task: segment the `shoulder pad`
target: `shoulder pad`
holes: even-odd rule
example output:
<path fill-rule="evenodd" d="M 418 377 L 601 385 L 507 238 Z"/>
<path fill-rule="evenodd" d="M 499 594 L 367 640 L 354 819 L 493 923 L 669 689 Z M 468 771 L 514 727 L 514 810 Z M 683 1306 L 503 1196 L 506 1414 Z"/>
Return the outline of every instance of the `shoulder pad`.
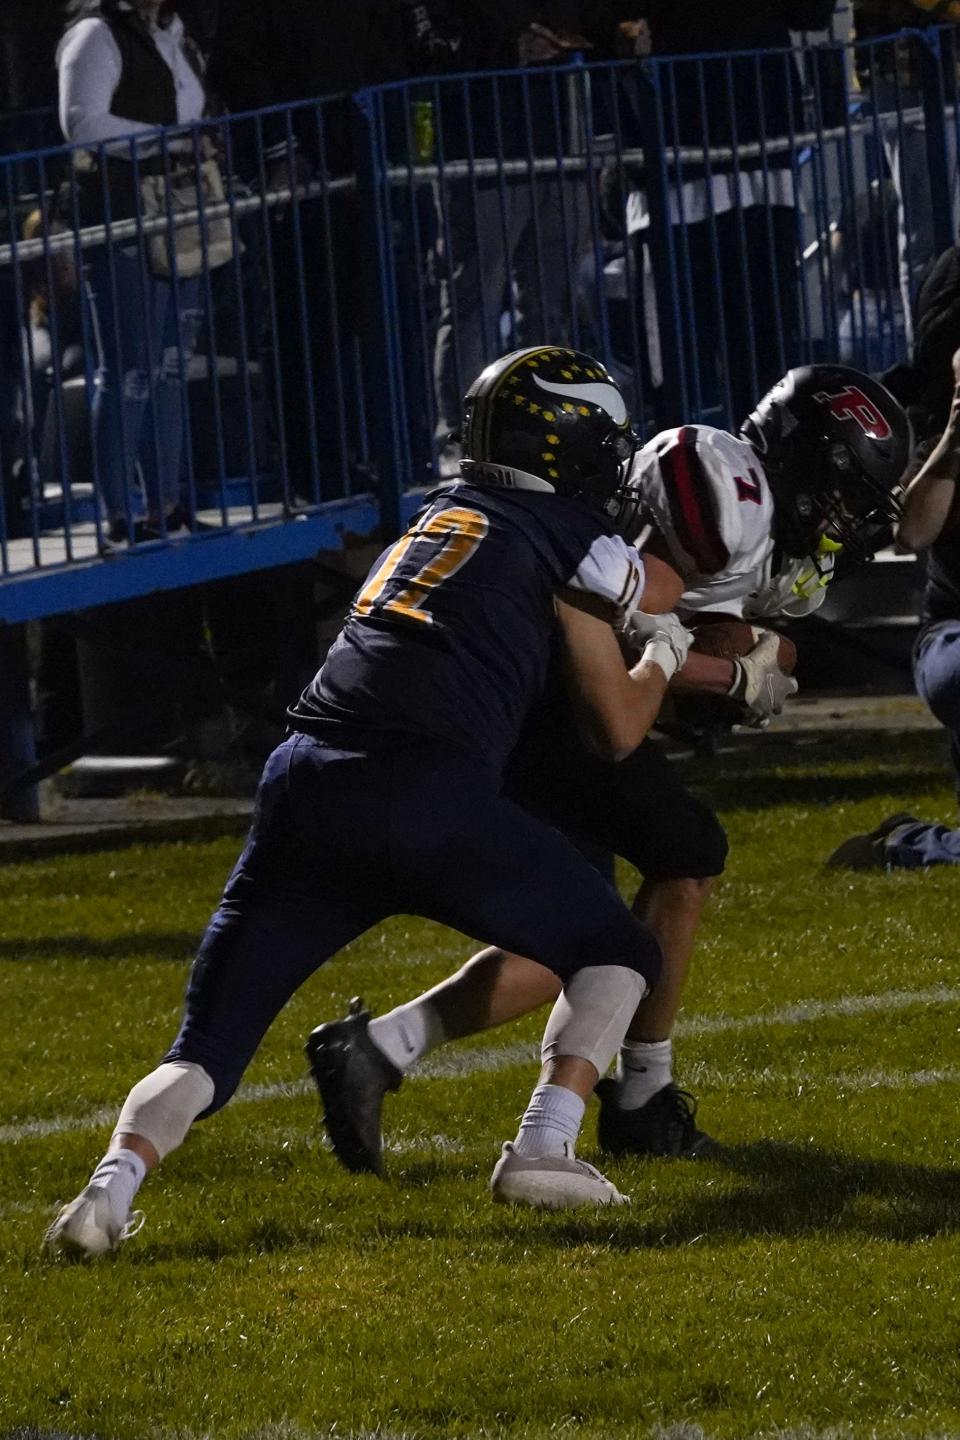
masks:
<path fill-rule="evenodd" d="M 651 516 L 685 575 L 713 576 L 723 572 L 740 549 L 743 526 L 742 504 L 753 501 L 762 508 L 766 490 L 765 478 L 761 480 L 759 465 L 751 449 L 724 432 L 707 426 L 684 426 L 655 437 L 637 456 L 636 474 Z"/>

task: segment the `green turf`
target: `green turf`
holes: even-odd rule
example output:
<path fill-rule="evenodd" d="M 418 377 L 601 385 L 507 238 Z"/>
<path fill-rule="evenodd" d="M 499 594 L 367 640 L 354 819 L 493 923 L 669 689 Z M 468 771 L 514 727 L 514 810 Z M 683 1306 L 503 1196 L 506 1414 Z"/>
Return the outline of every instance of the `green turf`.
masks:
<path fill-rule="evenodd" d="M 511 1135 L 536 1070 L 516 1049 L 498 1069 L 491 1050 L 534 1044 L 542 1017 L 446 1051 L 474 1071 L 411 1079 L 389 1106 L 390 1182 L 343 1174 L 319 1141 L 316 1100 L 305 1088 L 251 1090 L 192 1138 L 142 1193 L 148 1227 L 115 1258 L 94 1267 L 47 1262 L 38 1255 L 43 1226 L 83 1182 L 109 1131 L 96 1112 L 109 1112 L 170 1040 L 194 943 L 238 848 L 234 837 L 15 860 L 0 871 L 0 1430 L 111 1437 L 302 1437 L 607 1436 L 724 1440 L 759 1435 L 809 1440 L 960 1436 L 958 1297 L 958 876 L 824 873 L 821 858 L 845 836 L 902 807 L 949 819 L 954 804 L 938 737 L 856 737 L 828 744 L 757 744 L 690 771 L 715 796 L 732 839 L 731 865 L 705 928 L 685 1007 L 678 1076 L 698 1092 L 703 1123 L 730 1146 L 722 1162 L 610 1164 L 608 1173 L 634 1197 L 631 1210 L 570 1219 L 493 1208 L 484 1189 L 499 1142 Z M 366 936 L 304 988 L 277 1023 L 247 1077 L 248 1088 L 300 1080 L 302 1035 L 358 991 L 378 1010 L 440 977 L 470 949 L 461 936 L 403 917 Z M 843 997 L 867 997 L 873 1006 L 843 1014 Z M 594 1121 L 589 1116 L 582 1153 L 591 1159 Z"/>

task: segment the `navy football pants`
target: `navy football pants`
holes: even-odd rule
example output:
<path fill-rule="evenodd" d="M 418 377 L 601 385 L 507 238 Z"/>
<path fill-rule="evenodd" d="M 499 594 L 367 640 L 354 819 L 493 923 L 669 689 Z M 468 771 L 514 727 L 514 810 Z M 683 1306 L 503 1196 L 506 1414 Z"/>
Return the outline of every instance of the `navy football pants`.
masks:
<path fill-rule="evenodd" d="M 654 984 L 662 964 L 658 943 L 569 840 L 498 794 L 497 776 L 463 753 L 436 745 L 412 744 L 367 757 L 334 751 L 304 734 L 294 734 L 269 757 L 260 785 L 250 835 L 203 938 L 189 981 L 182 1027 L 166 1059 L 196 1062 L 213 1078 L 216 1093 L 207 1115 L 227 1102 L 270 1024 L 294 991 L 331 955 L 391 913 L 415 913 L 536 960 L 565 980 L 585 965 L 612 964 L 634 969 Z"/>

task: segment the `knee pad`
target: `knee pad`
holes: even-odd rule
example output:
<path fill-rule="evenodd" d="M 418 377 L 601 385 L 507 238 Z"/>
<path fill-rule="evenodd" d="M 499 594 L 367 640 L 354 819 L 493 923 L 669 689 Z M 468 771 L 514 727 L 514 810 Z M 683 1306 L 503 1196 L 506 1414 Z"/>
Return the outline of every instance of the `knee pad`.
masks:
<path fill-rule="evenodd" d="M 164 1063 L 134 1086 L 123 1105 L 113 1135 L 136 1134 L 150 1142 L 161 1160 L 182 1143 L 193 1121 L 212 1103 L 215 1083 L 202 1067 L 194 1063 L 174 1060 Z"/>
<path fill-rule="evenodd" d="M 543 1037 L 541 1055 L 543 1062 L 562 1056 L 575 1056 L 589 1062 L 603 1076 L 617 1053 L 636 1008 L 650 988 L 639 970 L 616 964 L 606 964 L 580 968 L 566 984 L 550 1015 Z"/>

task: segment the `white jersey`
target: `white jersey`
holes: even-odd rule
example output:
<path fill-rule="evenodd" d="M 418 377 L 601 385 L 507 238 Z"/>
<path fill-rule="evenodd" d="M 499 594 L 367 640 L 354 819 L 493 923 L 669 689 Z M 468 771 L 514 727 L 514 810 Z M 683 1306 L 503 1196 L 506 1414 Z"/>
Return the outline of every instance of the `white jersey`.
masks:
<path fill-rule="evenodd" d="M 753 447 L 726 432 L 709 426 L 691 425 L 662 432 L 646 444 L 633 459 L 629 484 L 640 492 L 638 546 L 643 549 L 643 527 L 652 526 L 666 544 L 670 560 L 686 584 L 677 610 L 683 616 L 711 610 L 752 619 L 763 615 L 808 613 L 821 602 L 825 590 L 818 584 L 813 596 L 800 598 L 794 587 L 798 577 L 814 568 L 811 561 L 790 561 L 774 575 L 773 499 L 767 477 Z"/>

